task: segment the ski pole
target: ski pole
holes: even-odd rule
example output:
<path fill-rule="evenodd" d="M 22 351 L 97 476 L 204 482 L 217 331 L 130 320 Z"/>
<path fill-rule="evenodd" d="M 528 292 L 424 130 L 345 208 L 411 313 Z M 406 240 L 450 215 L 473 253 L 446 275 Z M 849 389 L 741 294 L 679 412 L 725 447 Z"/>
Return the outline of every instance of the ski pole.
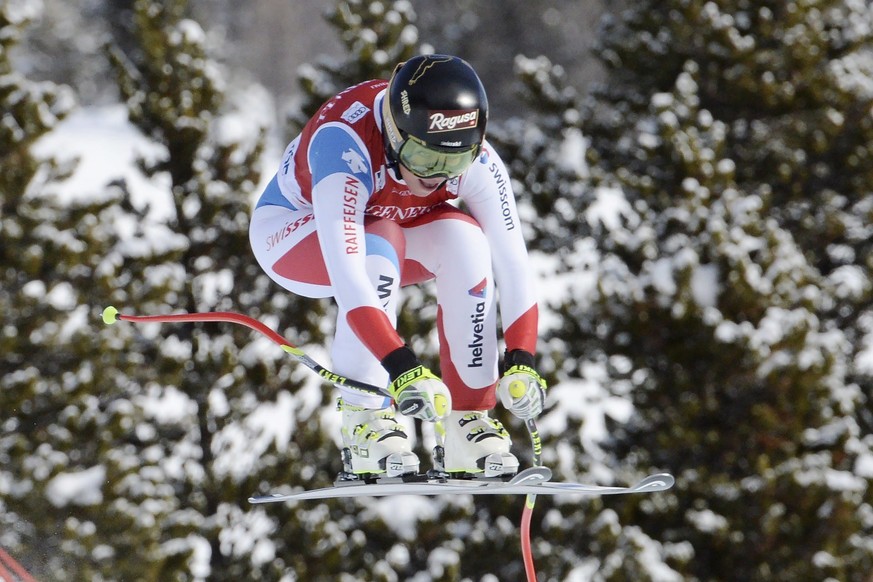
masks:
<path fill-rule="evenodd" d="M 103 310 L 102 317 L 105 324 L 112 325 L 119 319 L 137 323 L 228 322 L 242 325 L 259 332 L 277 344 L 299 362 L 305 365 L 334 386 L 354 389 L 365 393 L 386 396 L 388 391 L 376 386 L 341 376 L 323 367 L 299 348 L 295 346 L 273 330 L 258 320 L 242 314 L 231 312 L 215 312 L 160 315 L 136 315 L 122 314 L 113 306 L 108 306 Z M 537 582 L 530 541 L 530 523 L 536 498 L 536 494 L 527 494 L 521 524 L 521 548 L 528 582 Z M 527 419 L 526 424 L 531 440 L 533 452 L 533 466 L 541 466 L 542 441 L 535 423 L 533 419 Z"/>
<path fill-rule="evenodd" d="M 537 578 L 533 558 L 530 537 L 530 529 L 532 514 L 536 500 L 536 494 L 527 494 L 525 501 L 525 505 L 522 516 L 520 533 L 521 547 L 527 582 L 537 582 Z M 532 463 L 534 467 L 542 466 L 541 456 L 542 450 L 542 441 L 535 422 L 533 418 L 528 418 L 526 423 L 532 446 Z M 509 393 L 516 398 L 523 396 L 527 389 L 523 382 L 516 380 L 509 384 Z"/>
<path fill-rule="evenodd" d="M 525 505 L 522 516 L 520 537 L 521 539 L 521 547 L 527 582 L 537 582 L 537 577 L 532 552 L 530 536 L 530 530 L 532 515 L 536 500 L 536 494 L 527 494 L 525 501 Z M 535 422 L 533 418 L 525 420 L 531 441 L 532 446 L 533 466 L 537 467 L 542 466 L 541 454 L 542 452 L 542 441 Z"/>
<path fill-rule="evenodd" d="M 233 312 L 215 312 L 172 314 L 166 315 L 150 315 L 146 316 L 122 314 L 114 306 L 109 306 L 104 309 L 102 316 L 103 322 L 110 326 L 119 319 L 139 323 L 226 322 L 240 324 L 259 332 L 277 344 L 299 362 L 311 369 L 329 383 L 337 387 L 350 388 L 364 393 L 382 396 L 389 396 L 387 390 L 376 386 L 345 377 L 330 371 L 319 364 L 302 350 L 289 342 L 276 332 L 258 320 L 245 315 Z"/>

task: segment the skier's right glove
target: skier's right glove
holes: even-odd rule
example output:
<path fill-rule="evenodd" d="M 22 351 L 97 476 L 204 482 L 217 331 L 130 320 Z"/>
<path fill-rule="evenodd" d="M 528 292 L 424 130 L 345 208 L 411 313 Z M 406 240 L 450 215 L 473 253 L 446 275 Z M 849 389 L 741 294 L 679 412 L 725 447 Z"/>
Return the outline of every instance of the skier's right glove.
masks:
<path fill-rule="evenodd" d="M 451 396 L 448 389 L 440 379 L 421 363 L 410 349 L 405 346 L 393 351 L 380 362 L 388 372 L 391 379 L 389 392 L 401 413 L 427 421 L 435 422 L 447 416 L 451 410 Z"/>

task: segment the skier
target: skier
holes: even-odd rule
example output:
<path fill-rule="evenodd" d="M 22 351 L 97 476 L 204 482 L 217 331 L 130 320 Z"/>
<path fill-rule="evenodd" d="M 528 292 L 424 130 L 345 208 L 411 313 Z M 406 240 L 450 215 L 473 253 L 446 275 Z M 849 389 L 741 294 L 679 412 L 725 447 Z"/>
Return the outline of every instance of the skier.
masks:
<path fill-rule="evenodd" d="M 519 461 L 510 451 L 511 439 L 499 421 L 488 416 L 498 397 L 518 418 L 530 419 L 542 412 L 546 384 L 535 369 L 538 312 L 525 244 L 509 177 L 503 162 L 485 138 L 488 107 L 485 90 L 473 67 L 458 57 L 428 54 L 398 64 L 389 80 L 370 80 L 346 89 L 327 101 L 286 149 L 277 173 L 257 202 L 250 224 L 250 239 L 256 259 L 269 276 L 287 290 L 311 298 L 334 297 L 339 311 L 331 351 L 334 372 L 388 389 L 392 399 L 342 388 L 338 401 L 344 457 L 353 474 L 393 476 L 418 472 L 420 466 L 403 426 L 396 421 L 394 403 L 402 413 L 428 421 L 442 421 L 443 459 L 435 458 L 437 468 L 453 474 L 500 476 L 515 474 Z M 400 287 L 435 280 L 441 378 L 425 367 L 395 330 Z M 499 301 L 505 347 L 502 376 L 498 380 L 497 287 L 500 291 Z"/>

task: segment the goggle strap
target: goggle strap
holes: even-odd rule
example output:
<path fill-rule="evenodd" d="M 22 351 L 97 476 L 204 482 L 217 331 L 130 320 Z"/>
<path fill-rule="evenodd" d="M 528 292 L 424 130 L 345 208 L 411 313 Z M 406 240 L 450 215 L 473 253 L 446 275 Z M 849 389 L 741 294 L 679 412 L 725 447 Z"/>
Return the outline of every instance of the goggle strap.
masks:
<path fill-rule="evenodd" d="M 393 117 L 389 103 L 390 83 L 383 97 L 382 106 L 383 130 L 389 144 L 395 153 L 398 154 L 405 141 Z"/>

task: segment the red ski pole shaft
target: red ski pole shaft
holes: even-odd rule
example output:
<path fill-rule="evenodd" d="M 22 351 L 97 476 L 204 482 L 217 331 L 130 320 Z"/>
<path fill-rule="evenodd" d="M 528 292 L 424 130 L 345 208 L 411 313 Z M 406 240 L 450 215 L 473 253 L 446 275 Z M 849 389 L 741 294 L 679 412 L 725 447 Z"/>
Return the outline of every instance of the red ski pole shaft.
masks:
<path fill-rule="evenodd" d="M 245 315 L 233 312 L 214 312 L 171 314 L 165 315 L 137 315 L 121 314 L 114 306 L 108 306 L 103 310 L 102 319 L 108 325 L 113 325 L 118 319 L 138 323 L 174 323 L 197 322 L 227 322 L 243 325 L 260 333 L 279 345 L 284 351 L 290 354 L 298 361 L 314 371 L 326 381 L 338 387 L 350 388 L 369 394 L 387 396 L 387 390 L 373 385 L 351 379 L 332 372 L 319 364 L 299 348 L 290 343 L 283 337 L 260 321 Z"/>
<path fill-rule="evenodd" d="M 527 582 L 537 582 L 537 577 L 532 552 L 530 533 L 530 528 L 532 515 L 536 500 L 536 494 L 527 494 L 525 501 L 525 505 L 522 516 L 520 536 L 521 540 L 521 547 Z M 535 422 L 533 419 L 527 419 L 526 424 L 532 444 L 533 466 L 541 466 L 542 441 Z"/>

